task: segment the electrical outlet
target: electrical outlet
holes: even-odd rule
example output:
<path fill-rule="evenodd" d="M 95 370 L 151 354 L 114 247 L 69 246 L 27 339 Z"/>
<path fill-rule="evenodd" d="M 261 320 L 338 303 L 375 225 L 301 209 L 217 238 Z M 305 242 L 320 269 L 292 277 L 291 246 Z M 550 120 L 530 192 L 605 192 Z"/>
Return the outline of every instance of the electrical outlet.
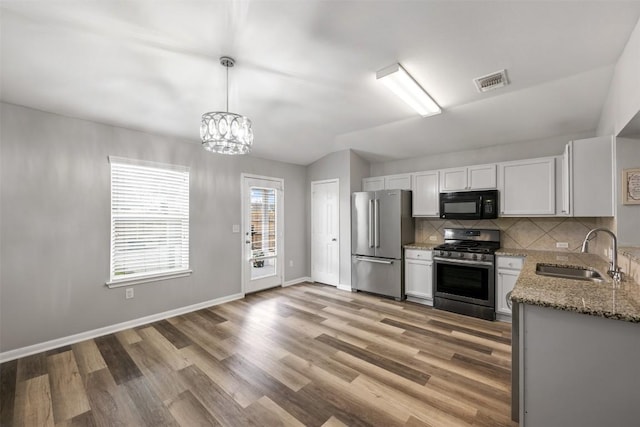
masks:
<path fill-rule="evenodd" d="M 556 260 L 562 262 L 568 262 L 569 260 L 568 256 L 564 256 L 558 255 L 560 256 L 556 256 Z"/>
<path fill-rule="evenodd" d="M 232 227 L 232 233 L 239 233 L 240 231 L 240 225 L 238 224 L 233 224 Z"/>
<path fill-rule="evenodd" d="M 132 288 L 127 288 L 126 290 L 125 297 L 126 299 L 130 299 L 134 298 L 134 289 Z"/>
<path fill-rule="evenodd" d="M 289 263 L 289 267 L 293 267 L 294 265 L 294 264 L 293 260 L 290 260 Z"/>
<path fill-rule="evenodd" d="M 560 248 L 567 249 L 569 247 L 568 242 L 557 242 L 556 244 L 556 248 Z"/>
<path fill-rule="evenodd" d="M 437 236 L 430 236 L 429 239 L 431 241 L 437 241 Z"/>

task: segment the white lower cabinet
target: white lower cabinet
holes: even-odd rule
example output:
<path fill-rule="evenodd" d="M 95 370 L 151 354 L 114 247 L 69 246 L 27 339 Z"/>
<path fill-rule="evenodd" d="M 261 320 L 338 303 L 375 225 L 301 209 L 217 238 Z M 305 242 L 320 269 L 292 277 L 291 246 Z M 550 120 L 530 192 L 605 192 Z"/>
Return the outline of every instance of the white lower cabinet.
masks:
<path fill-rule="evenodd" d="M 432 276 L 433 272 L 432 251 L 428 250 L 414 249 L 405 249 L 405 293 L 407 297 L 415 297 L 414 301 L 423 303 L 429 305 L 433 305 L 433 280 Z"/>
<path fill-rule="evenodd" d="M 496 311 L 499 320 L 509 320 L 512 313 L 511 306 L 510 295 L 520 274 L 524 261 L 523 257 L 498 256 L 497 260 L 496 285 Z"/>

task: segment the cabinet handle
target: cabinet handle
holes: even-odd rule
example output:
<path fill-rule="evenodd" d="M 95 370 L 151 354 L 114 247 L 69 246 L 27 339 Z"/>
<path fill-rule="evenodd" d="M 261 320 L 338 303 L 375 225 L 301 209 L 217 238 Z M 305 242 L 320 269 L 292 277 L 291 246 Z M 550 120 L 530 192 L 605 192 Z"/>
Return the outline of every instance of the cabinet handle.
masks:
<path fill-rule="evenodd" d="M 506 303 L 509 309 L 512 309 L 512 302 L 510 298 L 512 293 L 512 291 L 509 291 L 506 295 Z"/>

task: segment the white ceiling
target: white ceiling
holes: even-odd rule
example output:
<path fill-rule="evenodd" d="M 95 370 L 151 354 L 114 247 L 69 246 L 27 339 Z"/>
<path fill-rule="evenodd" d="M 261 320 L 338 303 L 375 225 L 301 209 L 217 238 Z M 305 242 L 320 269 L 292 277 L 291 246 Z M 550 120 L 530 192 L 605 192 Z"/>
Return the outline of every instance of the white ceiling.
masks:
<path fill-rule="evenodd" d="M 225 71 L 217 59 L 224 54 L 236 58 L 236 66 L 230 70 L 230 110 L 252 118 L 255 135 L 253 155 L 306 165 L 333 151 L 351 148 L 370 160 L 399 159 L 595 130 L 616 62 L 640 15 L 640 1 L 381 1 L 278 0 L 193 1 L 141 0 L 1 1 L 1 99 L 7 102 L 144 131 L 182 137 L 198 143 L 201 113 L 225 109 Z M 444 109 L 441 115 L 425 118 L 418 116 L 374 79 L 377 70 L 399 61 Z M 512 85 L 486 94 L 477 93 L 471 79 L 503 68 L 507 69 Z"/>

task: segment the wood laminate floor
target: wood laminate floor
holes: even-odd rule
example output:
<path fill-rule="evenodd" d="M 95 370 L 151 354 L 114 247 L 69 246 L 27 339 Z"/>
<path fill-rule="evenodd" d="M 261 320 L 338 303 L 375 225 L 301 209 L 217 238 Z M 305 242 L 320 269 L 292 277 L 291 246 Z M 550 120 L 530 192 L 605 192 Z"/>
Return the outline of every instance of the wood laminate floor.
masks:
<path fill-rule="evenodd" d="M 400 426 L 516 426 L 510 419 L 510 324 L 473 319 L 406 302 L 401 303 L 360 293 L 354 294 L 315 284 L 303 284 L 254 294 L 240 300 L 8 362 L 0 365 L 0 419 L 2 426 L 276 426 Z"/>

